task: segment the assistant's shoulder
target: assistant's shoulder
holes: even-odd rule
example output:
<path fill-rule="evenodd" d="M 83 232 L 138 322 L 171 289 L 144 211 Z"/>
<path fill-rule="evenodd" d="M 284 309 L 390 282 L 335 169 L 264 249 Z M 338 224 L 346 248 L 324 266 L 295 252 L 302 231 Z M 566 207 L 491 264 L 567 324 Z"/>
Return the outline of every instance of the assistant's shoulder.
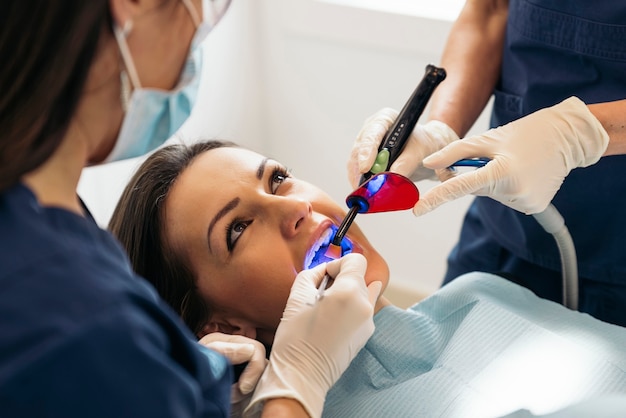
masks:
<path fill-rule="evenodd" d="M 0 195 L 0 330 L 3 340 L 0 362 L 0 412 L 14 416 L 227 416 L 230 383 L 229 370 L 225 359 L 217 355 L 211 364 L 182 322 L 160 298 L 147 282 L 133 274 L 125 254 L 112 236 L 87 219 L 60 209 L 39 207 L 27 190 L 18 189 L 12 194 Z"/>
<path fill-rule="evenodd" d="M 0 388 L 0 410 L 23 416 L 92 416 L 180 416 L 184 417 L 227 416 L 229 404 L 230 369 L 225 359 L 216 354 L 209 361 L 194 341 L 173 322 L 156 323 L 129 304 L 121 303 L 103 310 L 60 334 L 53 336 L 40 335 L 40 341 L 32 341 L 21 348 L 10 362 L 0 361 Z"/>
<path fill-rule="evenodd" d="M 110 251 L 103 255 L 97 253 L 106 247 L 86 241 L 84 248 L 73 247 L 76 251 L 69 251 L 67 244 L 60 244 L 38 256 L 37 262 L 13 264 L 11 272 L 0 272 L 0 333 L 3 337 L 0 355 L 0 415 L 15 416 L 175 416 L 227 416 L 229 407 L 230 369 L 225 359 L 217 354 L 209 358 L 197 345 L 195 338 L 180 319 L 157 295 L 153 288 L 142 279 L 132 274 L 125 264 L 125 259 Z"/>

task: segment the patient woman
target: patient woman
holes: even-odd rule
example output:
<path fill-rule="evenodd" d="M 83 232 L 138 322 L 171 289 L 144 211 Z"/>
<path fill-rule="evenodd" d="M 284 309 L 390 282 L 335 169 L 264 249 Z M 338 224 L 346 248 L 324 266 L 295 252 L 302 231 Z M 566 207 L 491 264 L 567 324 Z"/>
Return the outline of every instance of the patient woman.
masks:
<path fill-rule="evenodd" d="M 346 210 L 318 188 L 292 176 L 280 162 L 227 142 L 205 141 L 188 145 L 176 144 L 158 150 L 142 164 L 125 190 L 109 225 L 127 250 L 136 272 L 150 281 L 199 338 L 213 332 L 242 335 L 257 340 L 270 347 L 296 273 L 325 261 L 324 253 Z M 626 331 L 542 299 L 523 288 L 491 274 L 473 273 L 456 280 L 408 310 L 398 309 L 382 297 L 377 302 L 374 335 L 328 394 L 324 410 L 324 417 L 498 417 L 524 409 L 540 415 L 605 394 L 626 393 Z M 343 253 L 355 252 L 363 254 L 369 262 L 365 280 L 388 284 L 390 269 L 356 224 L 351 227 L 343 244 Z M 418 249 L 406 248 L 407 256 Z"/>

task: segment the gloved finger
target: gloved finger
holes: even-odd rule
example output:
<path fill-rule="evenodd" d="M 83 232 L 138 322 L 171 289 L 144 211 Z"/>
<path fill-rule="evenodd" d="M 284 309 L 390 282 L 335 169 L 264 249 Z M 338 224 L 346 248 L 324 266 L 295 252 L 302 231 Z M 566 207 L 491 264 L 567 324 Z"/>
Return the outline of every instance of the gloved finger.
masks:
<path fill-rule="evenodd" d="M 348 161 L 347 168 L 349 180 L 353 188 L 359 187 L 358 186 L 361 175 L 369 171 L 374 163 L 376 158 L 379 146 L 387 132 L 397 117 L 398 112 L 390 108 L 384 108 L 366 120 L 353 145 Z"/>
<path fill-rule="evenodd" d="M 420 166 L 425 155 L 423 155 L 423 149 L 418 142 L 418 140 L 412 137 L 407 143 L 404 149 L 388 170 L 402 175 L 409 178 Z M 415 131 L 418 131 L 422 128 L 419 125 L 415 127 Z"/>
<path fill-rule="evenodd" d="M 332 261 L 327 264 L 326 269 L 330 276 L 335 278 L 334 286 L 337 284 L 338 280 L 363 280 L 367 266 L 367 261 L 363 255 L 356 253 L 352 253 L 346 255 L 339 259 Z"/>
<path fill-rule="evenodd" d="M 413 209 L 414 216 L 421 216 L 435 209 L 445 203 L 476 192 L 488 186 L 491 180 L 489 165 L 495 163 L 491 160 L 485 167 L 458 175 L 440 184 L 435 186 L 422 195 Z"/>
<path fill-rule="evenodd" d="M 437 152 L 436 152 L 423 159 L 423 165 L 428 168 L 433 169 L 443 169 L 451 166 L 456 162 L 462 159 L 477 158 L 485 157 L 490 158 L 494 157 L 493 153 L 486 142 L 484 137 L 478 136 L 469 137 L 459 141 L 452 142 Z"/>
<path fill-rule="evenodd" d="M 239 390 L 245 395 L 253 391 L 258 381 L 263 373 L 268 362 L 265 348 L 260 342 L 255 349 L 253 354 L 248 363 L 248 364 L 240 376 L 238 383 Z"/>
<path fill-rule="evenodd" d="M 458 141 L 458 135 L 446 124 L 436 120 L 432 120 L 424 124 L 418 124 L 414 128 L 404 150 L 390 168 L 391 171 L 398 173 L 410 178 L 414 181 L 422 180 L 433 176 L 433 171 L 423 166 L 423 160 L 432 153 L 442 148 L 447 144 Z"/>
<path fill-rule="evenodd" d="M 306 286 L 310 290 L 314 290 L 318 288 L 321 283 L 326 272 L 326 264 L 322 263 L 310 269 L 304 270 L 300 272 L 297 276 L 293 286 L 295 286 L 297 280 L 301 286 Z"/>
<path fill-rule="evenodd" d="M 357 136 L 355 147 L 358 149 L 356 159 L 360 173 L 364 173 L 370 170 L 377 154 L 379 145 L 397 117 L 398 113 L 395 109 L 387 108 L 383 108 L 368 119 Z"/>
<path fill-rule="evenodd" d="M 356 292 L 361 291 L 367 296 L 371 306 L 374 306 L 379 296 L 382 289 L 382 283 L 377 281 L 366 285 L 365 280 L 365 274 L 367 267 L 367 259 L 361 254 L 355 253 L 351 253 L 337 260 L 328 263 L 327 270 L 330 276 L 335 278 L 332 287 L 326 292 L 346 292 L 353 295 Z"/>
<path fill-rule="evenodd" d="M 316 293 L 319 286 L 326 272 L 326 264 L 323 263 L 313 268 L 301 271 L 294 280 L 290 293 L 287 305 L 283 314 L 283 318 L 287 317 L 298 312 L 302 305 L 309 303 Z"/>

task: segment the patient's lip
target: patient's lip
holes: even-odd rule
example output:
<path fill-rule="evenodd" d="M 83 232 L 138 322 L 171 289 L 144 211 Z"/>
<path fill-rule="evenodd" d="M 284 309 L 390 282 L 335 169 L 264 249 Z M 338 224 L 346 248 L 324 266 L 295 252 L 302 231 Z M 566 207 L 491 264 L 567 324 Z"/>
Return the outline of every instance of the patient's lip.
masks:
<path fill-rule="evenodd" d="M 312 233 L 306 245 L 305 252 L 303 256 L 302 263 L 303 268 L 308 268 L 306 259 L 308 254 L 310 253 L 312 249 L 320 240 L 323 235 L 327 233 L 331 229 L 334 224 L 330 219 L 326 218 L 326 219 L 319 223 Z"/>

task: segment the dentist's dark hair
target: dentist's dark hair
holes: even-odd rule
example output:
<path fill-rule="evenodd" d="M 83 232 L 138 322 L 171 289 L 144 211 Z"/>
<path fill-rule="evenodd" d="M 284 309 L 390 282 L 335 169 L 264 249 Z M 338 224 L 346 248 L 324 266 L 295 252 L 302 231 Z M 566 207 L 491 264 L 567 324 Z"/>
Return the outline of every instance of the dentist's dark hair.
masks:
<path fill-rule="evenodd" d="M 223 147 L 237 147 L 233 142 L 208 140 L 189 145 L 177 144 L 164 147 L 151 154 L 135 173 L 124 190 L 110 220 L 109 229 L 118 239 L 127 252 L 135 272 L 152 283 L 162 298 L 179 314 L 193 333 L 198 336 L 210 317 L 211 310 L 197 292 L 196 279 L 188 267 L 188 263 L 181 254 L 173 249 L 166 240 L 165 203 L 172 187 L 184 169 L 190 165 L 196 157 L 208 151 Z"/>
<path fill-rule="evenodd" d="M 111 17 L 107 0 L 1 0 L 0 5 L 0 87 L 0 171 L 0 192 L 19 181 L 20 177 L 38 167 L 50 157 L 61 143 L 81 96 L 93 58 L 97 52 L 101 34 L 111 27 Z"/>

